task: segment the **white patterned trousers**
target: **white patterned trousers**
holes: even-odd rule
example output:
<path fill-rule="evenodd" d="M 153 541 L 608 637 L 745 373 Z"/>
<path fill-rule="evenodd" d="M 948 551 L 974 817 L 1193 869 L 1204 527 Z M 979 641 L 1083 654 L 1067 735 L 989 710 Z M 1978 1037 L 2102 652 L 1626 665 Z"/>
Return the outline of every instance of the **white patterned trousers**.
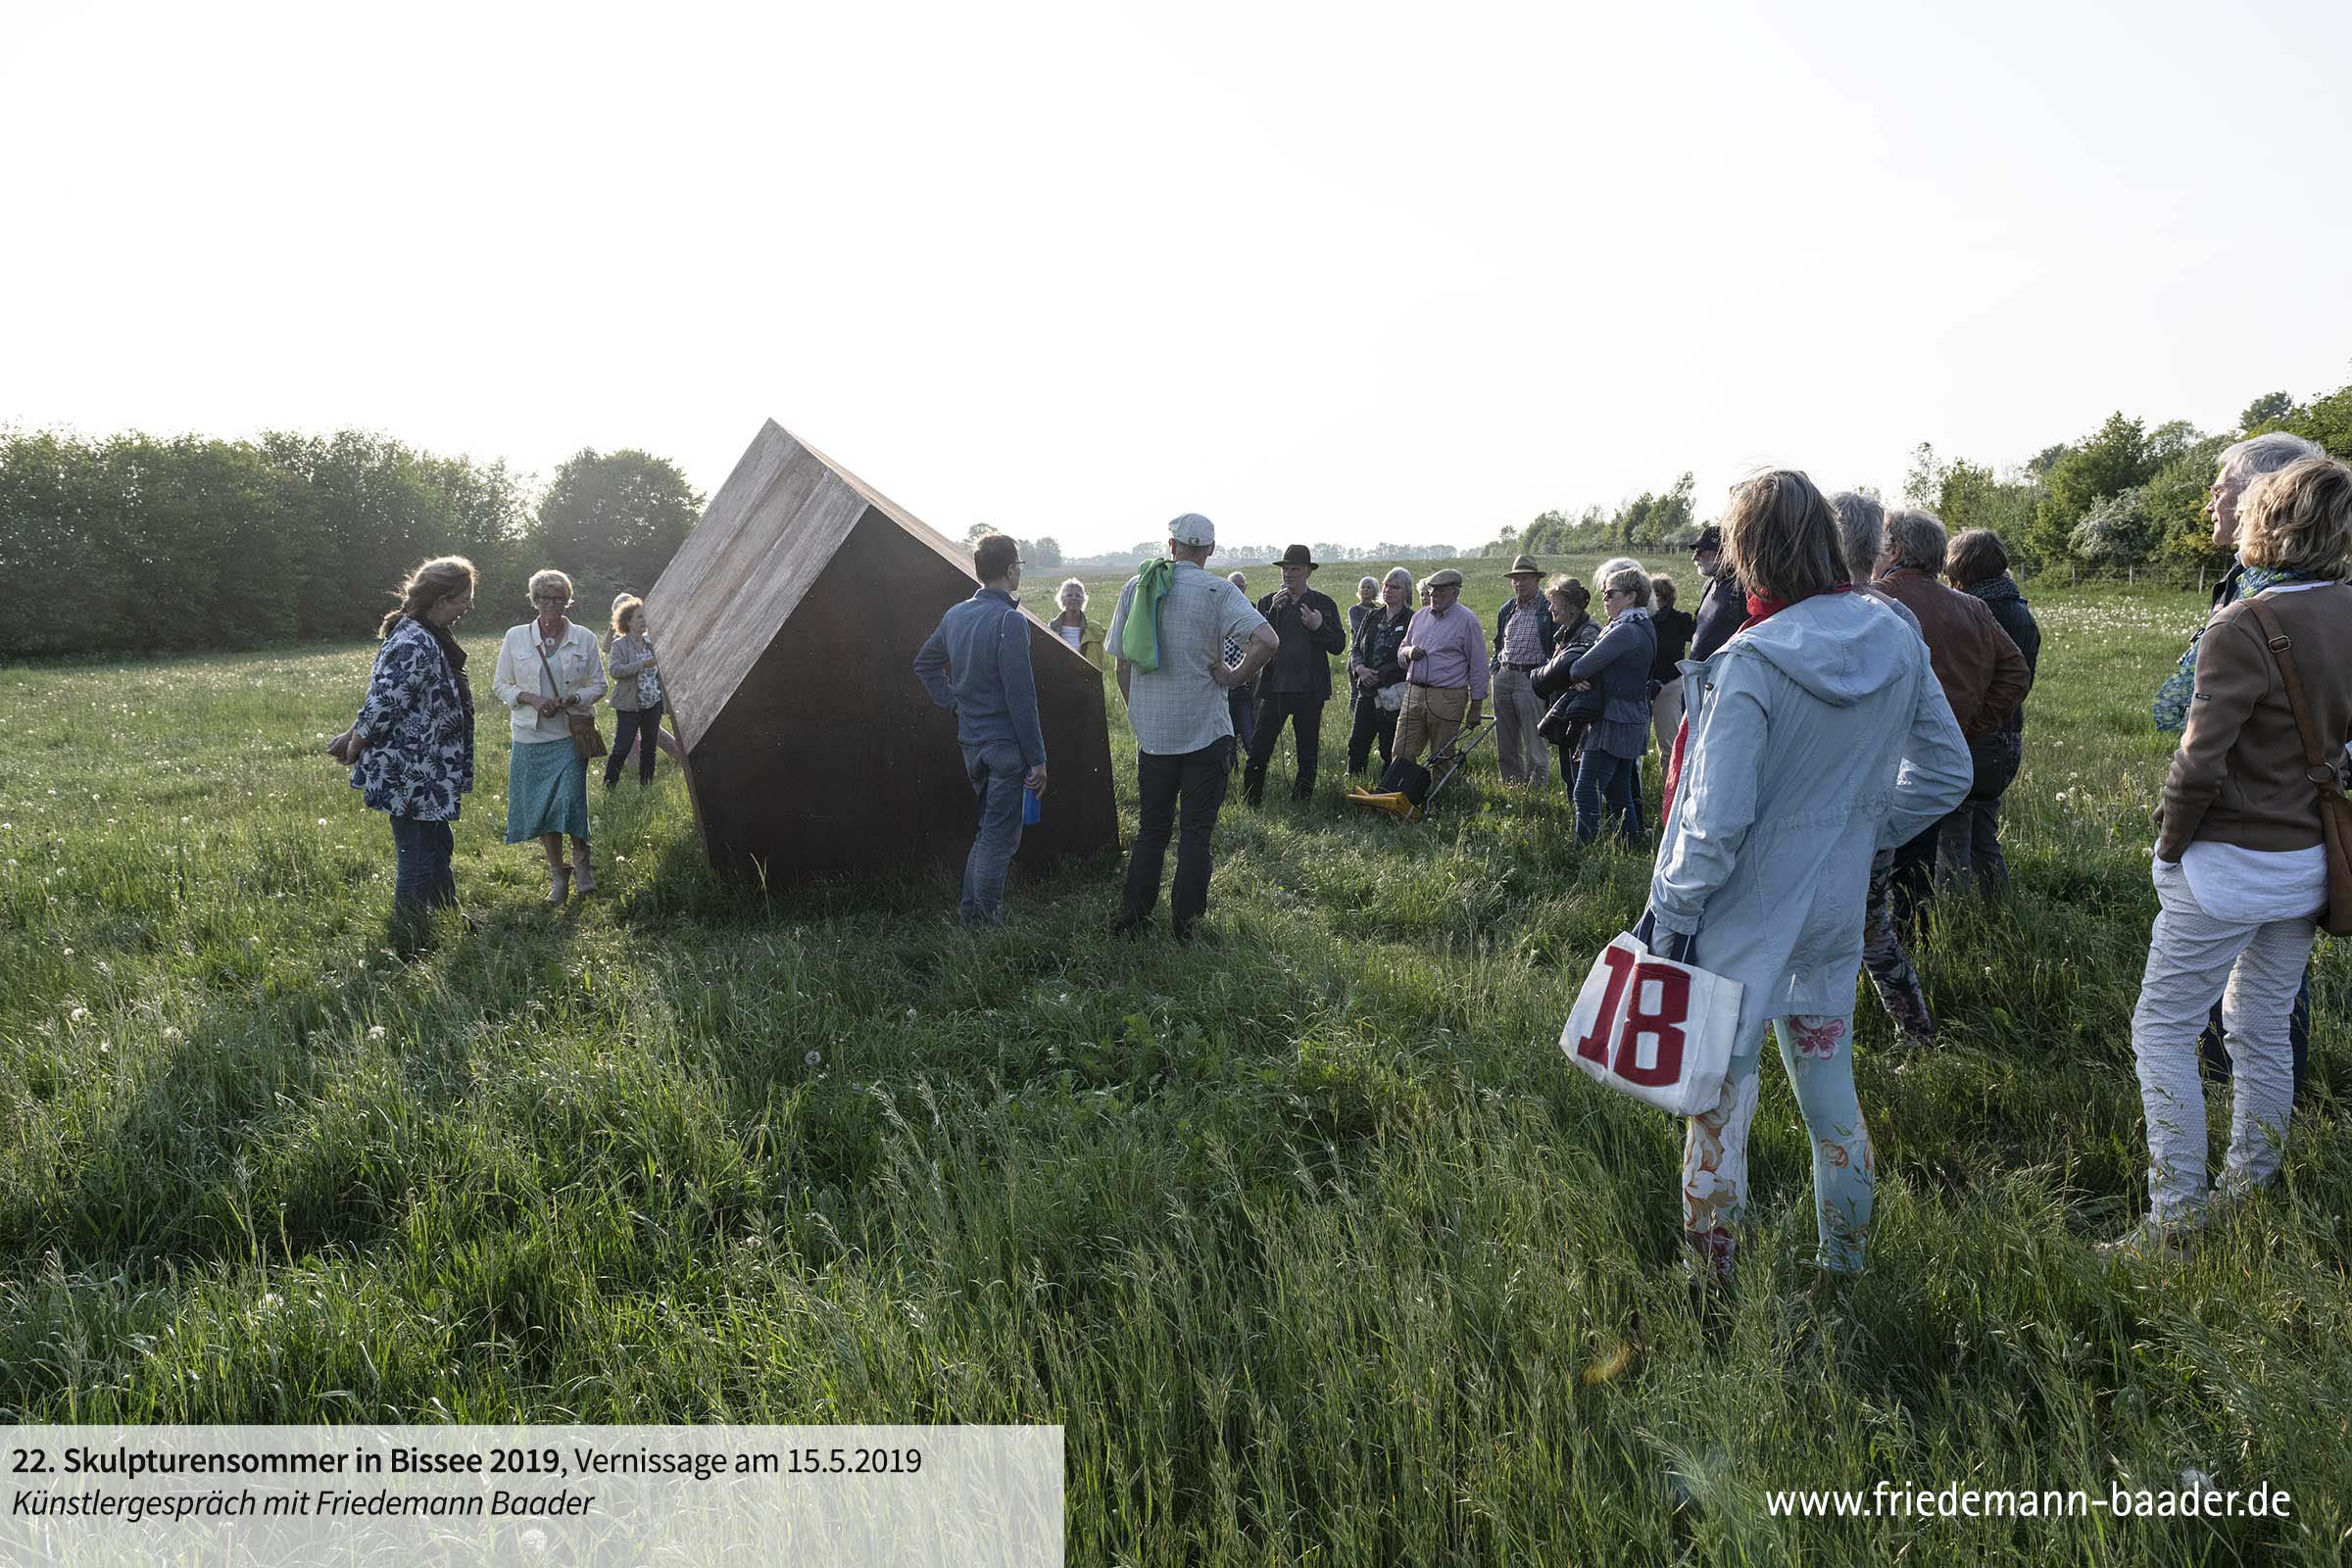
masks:
<path fill-rule="evenodd" d="M 2151 1158 L 2151 1211 L 2158 1220 L 2176 1219 L 2199 1209 L 2207 1198 L 2208 1130 L 2196 1044 L 2217 995 L 2222 999 L 2224 1027 L 2233 1067 L 2231 1131 L 2222 1184 L 2224 1192 L 2237 1194 L 2270 1182 L 2279 1169 L 2292 1097 L 2289 1018 L 2316 934 L 2311 917 L 2248 924 L 2216 920 L 2199 906 L 2179 863 L 2158 862 L 2154 874 L 2160 904 L 2132 1031 Z"/>

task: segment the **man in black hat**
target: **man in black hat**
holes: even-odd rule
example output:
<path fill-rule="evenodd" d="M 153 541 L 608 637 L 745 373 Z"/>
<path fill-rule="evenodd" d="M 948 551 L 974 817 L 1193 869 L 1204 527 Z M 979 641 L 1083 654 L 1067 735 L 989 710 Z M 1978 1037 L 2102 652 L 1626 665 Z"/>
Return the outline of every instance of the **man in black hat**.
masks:
<path fill-rule="evenodd" d="M 1710 581 L 1697 610 L 1688 659 L 1692 662 L 1705 662 L 1743 625 L 1747 613 L 1744 590 L 1721 562 L 1722 530 L 1711 523 L 1702 530 L 1692 549 L 1693 565 Z"/>
<path fill-rule="evenodd" d="M 1334 600 L 1306 585 L 1316 565 L 1306 545 L 1289 546 L 1280 562 L 1282 587 L 1258 601 L 1258 612 L 1275 630 L 1280 646 L 1258 678 L 1255 725 L 1244 777 L 1244 798 L 1250 807 L 1260 806 L 1268 763 L 1287 715 L 1295 735 L 1297 762 L 1294 799 L 1310 797 L 1318 765 L 1322 710 L 1331 694 L 1330 657 L 1346 649 L 1346 624 Z"/>

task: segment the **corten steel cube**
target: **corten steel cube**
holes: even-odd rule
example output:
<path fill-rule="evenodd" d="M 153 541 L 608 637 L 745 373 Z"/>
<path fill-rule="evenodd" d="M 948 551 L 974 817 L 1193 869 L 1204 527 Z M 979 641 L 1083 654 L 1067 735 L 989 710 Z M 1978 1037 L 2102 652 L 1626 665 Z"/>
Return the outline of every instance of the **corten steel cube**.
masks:
<path fill-rule="evenodd" d="M 976 829 L 976 808 L 952 713 L 935 706 L 912 671 L 913 659 L 947 609 L 977 589 L 968 554 L 771 420 L 766 422 L 647 598 L 664 694 L 682 749 L 695 815 L 712 864 L 785 879 L 932 863 L 959 865 Z M 1031 653 L 1050 771 L 1040 824 L 1024 829 L 1017 861 L 1027 866 L 1117 845 L 1102 675 L 1030 612 Z"/>

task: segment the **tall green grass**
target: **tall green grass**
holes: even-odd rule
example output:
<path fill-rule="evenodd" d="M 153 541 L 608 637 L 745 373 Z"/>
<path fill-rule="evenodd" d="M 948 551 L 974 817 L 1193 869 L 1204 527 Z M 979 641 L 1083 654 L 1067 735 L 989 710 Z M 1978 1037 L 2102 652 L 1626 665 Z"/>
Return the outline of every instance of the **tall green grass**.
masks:
<path fill-rule="evenodd" d="M 1865 997 L 1858 1072 L 1882 1170 L 1870 1271 L 1839 1310 L 1804 1298 L 1812 1223 L 1805 1141 L 1776 1067 L 1756 1128 L 1757 1233 L 1723 1310 L 1695 1312 L 1676 1268 L 1678 1126 L 1590 1086 L 1561 1061 L 1555 1036 L 1592 953 L 1640 910 L 1647 868 L 1638 856 L 1574 846 L 1565 795 L 1505 790 L 1482 757 L 1475 790 L 1418 828 L 1349 812 L 1335 775 L 1346 716 L 1329 710 L 1319 798 L 1223 817 L 1208 945 L 1112 941 L 1117 868 L 1080 864 L 1017 886 L 1004 933 L 958 931 L 948 875 L 794 887 L 722 883 L 705 870 L 676 774 L 595 803 L 604 891 L 551 912 L 535 848 L 502 846 L 505 732 L 490 710 L 456 870 L 478 932 L 448 924 L 417 962 L 387 952 L 390 840 L 318 748 L 350 717 L 368 650 L 0 670 L 0 1412 L 22 1421 L 1058 1421 L 1066 1424 L 1073 1562 L 2335 1562 L 2351 1526 L 2352 1289 L 2346 1286 L 2345 960 L 2321 956 L 2313 1092 L 2296 1118 L 2283 1183 L 2179 1263 L 2113 1265 L 2091 1248 L 2138 1211 L 2144 1157 L 2126 1030 L 2151 916 L 2146 819 L 2167 752 L 2144 709 L 2201 608 L 2190 597 L 2035 596 L 2049 637 L 2007 827 L 2017 896 L 2001 909 L 1942 903 L 1918 956 L 1946 1042 L 1905 1061 Z M 1765 1494 L 1782 1487 L 2176 1488 L 2188 1471 L 2292 1494 L 2288 1519 L 2185 1523 L 1775 1519 Z M 1113 692 L 1113 767 L 1132 811 L 1133 750 Z M 496 626 L 467 627 L 485 672 Z"/>

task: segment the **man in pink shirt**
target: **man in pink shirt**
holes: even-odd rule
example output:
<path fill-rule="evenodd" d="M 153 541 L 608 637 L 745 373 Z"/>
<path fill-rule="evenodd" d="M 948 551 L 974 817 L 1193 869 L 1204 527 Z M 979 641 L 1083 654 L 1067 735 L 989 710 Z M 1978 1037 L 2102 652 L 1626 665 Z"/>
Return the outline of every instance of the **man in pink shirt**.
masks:
<path fill-rule="evenodd" d="M 1490 684 L 1484 630 L 1477 616 L 1457 604 L 1463 579 L 1458 571 L 1447 567 L 1428 578 L 1431 606 L 1415 612 L 1399 656 L 1408 672 L 1393 757 L 1418 760 L 1426 744 L 1433 758 L 1450 748 L 1464 726 L 1478 723 Z"/>

